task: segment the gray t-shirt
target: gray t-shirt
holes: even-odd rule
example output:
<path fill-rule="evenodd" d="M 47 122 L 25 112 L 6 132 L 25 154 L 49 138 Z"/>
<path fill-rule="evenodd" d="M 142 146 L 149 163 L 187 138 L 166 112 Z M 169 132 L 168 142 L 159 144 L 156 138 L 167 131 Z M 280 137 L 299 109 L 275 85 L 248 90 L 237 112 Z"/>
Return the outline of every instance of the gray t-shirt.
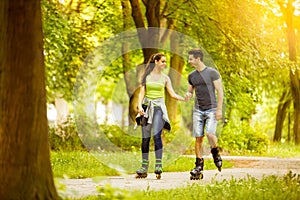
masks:
<path fill-rule="evenodd" d="M 207 67 L 202 71 L 200 72 L 196 70 L 192 71 L 188 76 L 188 80 L 189 84 L 193 86 L 195 90 L 195 96 L 196 94 L 195 101 L 195 108 L 197 108 L 203 111 L 206 110 L 217 107 L 216 97 L 215 92 L 215 88 L 213 82 L 213 81 L 217 80 L 221 77 L 220 76 L 217 70 L 213 68 L 209 67 Z"/>

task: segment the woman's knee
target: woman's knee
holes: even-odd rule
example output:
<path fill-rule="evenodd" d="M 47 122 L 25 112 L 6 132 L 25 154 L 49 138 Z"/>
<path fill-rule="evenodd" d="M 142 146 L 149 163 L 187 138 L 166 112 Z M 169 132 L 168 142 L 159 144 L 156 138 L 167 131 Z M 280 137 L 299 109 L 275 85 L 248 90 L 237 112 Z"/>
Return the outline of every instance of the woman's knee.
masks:
<path fill-rule="evenodd" d="M 161 133 L 158 133 L 153 136 L 154 141 L 160 141 L 161 139 Z"/>

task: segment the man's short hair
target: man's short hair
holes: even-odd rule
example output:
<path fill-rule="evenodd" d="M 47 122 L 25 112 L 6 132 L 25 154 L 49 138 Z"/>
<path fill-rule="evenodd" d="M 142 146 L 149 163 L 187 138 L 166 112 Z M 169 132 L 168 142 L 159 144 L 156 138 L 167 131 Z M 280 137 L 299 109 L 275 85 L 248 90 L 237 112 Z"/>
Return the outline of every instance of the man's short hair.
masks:
<path fill-rule="evenodd" d="M 203 51 L 199 48 L 194 48 L 196 49 L 192 49 L 189 51 L 188 52 L 189 55 L 193 55 L 195 59 L 196 58 L 200 58 L 201 61 L 203 61 Z"/>

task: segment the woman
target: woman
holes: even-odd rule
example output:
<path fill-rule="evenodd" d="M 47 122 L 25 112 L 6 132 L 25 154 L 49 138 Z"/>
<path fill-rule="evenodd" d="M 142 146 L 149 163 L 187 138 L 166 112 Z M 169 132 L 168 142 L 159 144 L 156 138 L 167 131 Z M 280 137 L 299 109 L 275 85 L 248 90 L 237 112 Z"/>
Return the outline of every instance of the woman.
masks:
<path fill-rule="evenodd" d="M 170 78 L 162 72 L 166 66 L 166 57 L 163 53 L 158 53 L 152 55 L 149 60 L 146 67 L 145 72 L 142 78 L 140 89 L 138 104 L 138 109 L 139 115 L 143 116 L 147 119 L 147 123 L 142 125 L 142 166 L 136 171 L 137 175 L 137 178 L 146 178 L 147 176 L 149 161 L 149 148 L 151 136 L 151 132 L 153 129 L 153 136 L 155 148 L 155 158 L 156 156 L 155 173 L 157 178 L 160 179 L 160 175 L 162 172 L 162 159 L 163 147 L 162 140 L 161 136 L 163 127 L 168 130 L 171 129 L 167 111 L 164 98 L 165 88 L 166 88 L 171 97 L 183 101 L 186 99 L 176 94 L 173 89 Z M 146 104 L 147 108 L 144 110 Z"/>

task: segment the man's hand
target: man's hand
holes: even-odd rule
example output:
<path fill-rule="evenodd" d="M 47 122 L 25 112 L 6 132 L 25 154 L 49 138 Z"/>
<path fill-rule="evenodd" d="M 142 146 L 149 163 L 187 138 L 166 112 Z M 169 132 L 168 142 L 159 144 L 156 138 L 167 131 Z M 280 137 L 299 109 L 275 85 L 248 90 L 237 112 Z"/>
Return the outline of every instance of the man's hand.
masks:
<path fill-rule="evenodd" d="M 216 114 L 216 120 L 221 120 L 222 118 L 222 110 L 221 109 L 217 109 Z"/>
<path fill-rule="evenodd" d="M 192 93 L 188 92 L 186 92 L 185 97 L 185 101 L 187 101 L 191 99 L 192 95 Z"/>

